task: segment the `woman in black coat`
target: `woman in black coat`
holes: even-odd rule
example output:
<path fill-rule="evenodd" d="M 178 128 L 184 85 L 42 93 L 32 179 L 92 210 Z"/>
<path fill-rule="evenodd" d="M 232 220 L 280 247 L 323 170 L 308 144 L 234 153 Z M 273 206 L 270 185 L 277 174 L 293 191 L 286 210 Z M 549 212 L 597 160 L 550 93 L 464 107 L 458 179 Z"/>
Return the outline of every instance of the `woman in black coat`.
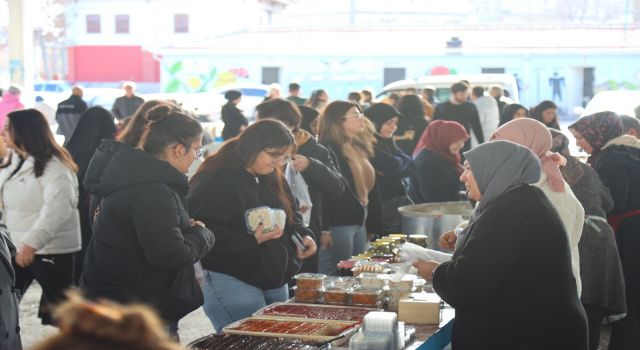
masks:
<path fill-rule="evenodd" d="M 222 131 L 222 137 L 225 141 L 238 135 L 248 126 L 248 119 L 243 115 L 241 110 L 237 106 L 240 102 L 242 95 L 240 91 L 234 90 L 230 90 L 225 93 L 225 98 L 229 101 L 221 108 L 221 118 L 224 124 L 224 127 Z"/>
<path fill-rule="evenodd" d="M 462 188 L 459 179 L 463 169 L 460 163 L 461 159 L 459 152 L 469 137 L 464 126 L 454 121 L 437 120 L 430 123 L 417 145 L 414 154 L 415 171 L 411 174 L 410 189 L 410 195 L 414 202 L 421 203 L 460 201 L 459 193 Z"/>
<path fill-rule="evenodd" d="M 101 199 L 95 215 L 92 238 L 86 253 L 84 272 L 81 281 L 84 289 L 90 297 L 111 299 L 119 302 L 134 302 L 147 303 L 154 307 L 168 324 L 172 333 L 177 332 L 177 323 L 181 318 L 202 305 L 203 301 L 202 292 L 195 278 L 194 263 L 198 262 L 213 246 L 215 235 L 200 222 L 192 220 L 186 210 L 187 178 L 185 174 L 191 164 L 200 154 L 202 128 L 196 120 L 182 113 L 160 105 L 150 112 L 154 117 L 140 143 L 143 151 L 115 141 L 107 141 L 99 147 L 88 168 L 85 179 L 85 186 L 90 193 Z"/>
<path fill-rule="evenodd" d="M 374 123 L 376 143 L 374 147 L 374 155 L 371 159 L 371 163 L 376 171 L 376 179 L 379 187 L 382 204 L 384 234 L 398 233 L 401 229 L 401 220 L 398 208 L 405 205 L 414 204 L 409 197 L 403 180 L 410 175 L 414 167 L 411 157 L 399 148 L 393 139 L 393 135 L 397 128 L 402 116 L 398 110 L 392 106 L 385 103 L 376 103 L 363 112 Z"/>
<path fill-rule="evenodd" d="M 452 334 L 452 347 L 457 350 L 474 349 L 541 349 L 586 350 L 588 346 L 586 317 L 578 296 L 571 266 L 571 257 L 566 233 L 557 212 L 541 190 L 531 185 L 540 180 L 541 168 L 537 156 L 528 149 L 507 141 L 496 141 L 480 145 L 466 153 L 465 171 L 461 177 L 470 198 L 479 202 L 451 261 L 440 264 L 433 262 L 417 261 L 420 276 L 433 281 L 434 290 L 456 311 Z"/>
<path fill-rule="evenodd" d="M 314 239 L 318 241 L 323 230 L 327 229 L 323 223 L 323 198 L 330 196 L 339 197 L 345 189 L 344 181 L 336 165 L 336 156 L 324 146 L 318 143 L 313 135 L 300 127 L 303 117 L 301 111 L 303 107 L 297 106 L 290 101 L 279 99 L 273 99 L 262 103 L 256 107 L 257 119 L 274 119 L 283 122 L 293 133 L 297 147 L 297 152 L 293 157 L 291 165 L 295 171 L 300 172 L 308 187 L 308 191 L 312 205 L 310 209 L 303 208 L 298 198 L 299 209 L 303 215 L 308 214 L 308 226 L 314 234 Z M 317 255 L 304 260 L 302 270 L 304 272 L 317 272 Z M 317 112 L 311 109 L 317 116 Z M 309 209 L 310 213 L 305 212 Z"/>
<path fill-rule="evenodd" d="M 201 260 L 204 270 L 204 310 L 216 330 L 221 333 L 228 324 L 249 316 L 261 308 L 274 302 L 283 302 L 289 298 L 287 282 L 299 271 L 303 260 L 313 255 L 317 249 L 312 234 L 304 225 L 281 169 L 290 160 L 294 145 L 293 135 L 282 122 L 271 120 L 261 120 L 251 125 L 237 138 L 228 142 L 214 155 L 207 158 L 192 179 L 192 185 L 188 200 L 190 210 L 194 217 L 203 221 L 216 233 L 216 246 Z M 268 212 L 276 210 L 286 215 L 278 225 Z M 296 240 L 305 247 L 296 245 Z"/>
<path fill-rule="evenodd" d="M 624 273 L 626 289 L 627 316 L 613 324 L 609 349 L 640 349 L 640 185 L 640 141 L 632 135 L 623 135 L 623 127 L 621 119 L 614 112 L 600 112 L 580 119 L 569 127 L 576 138 L 577 145 L 590 154 L 589 161 L 600 177 L 604 185 L 608 187 L 613 198 L 614 207 L 608 216 L 608 220 L 614 231 L 618 249 Z"/>
<path fill-rule="evenodd" d="M 84 260 L 84 256 L 91 237 L 91 227 L 90 198 L 83 184 L 86 172 L 90 162 L 96 150 L 103 140 L 112 139 L 114 138 L 116 130 L 114 119 L 110 112 L 101 107 L 97 106 L 88 109 L 82 114 L 73 134 L 68 142 L 65 146 L 78 166 L 79 199 L 78 204 L 82 237 L 82 249 L 76 256 L 76 279 L 80 278 L 81 273 Z"/>

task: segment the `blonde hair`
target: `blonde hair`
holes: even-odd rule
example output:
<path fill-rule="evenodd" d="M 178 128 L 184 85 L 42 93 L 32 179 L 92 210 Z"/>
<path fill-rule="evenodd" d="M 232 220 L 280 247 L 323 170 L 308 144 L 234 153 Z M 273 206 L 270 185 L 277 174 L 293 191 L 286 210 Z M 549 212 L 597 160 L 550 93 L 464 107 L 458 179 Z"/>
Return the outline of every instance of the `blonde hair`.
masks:
<path fill-rule="evenodd" d="M 145 306 L 138 305 L 124 306 L 102 302 L 90 302 L 81 297 L 76 291 L 68 294 L 68 300 L 57 307 L 53 313 L 61 332 L 50 337 L 32 348 L 32 350 L 83 350 L 87 349 L 98 350 L 185 350 L 181 346 L 170 339 L 160 320 L 152 310 Z"/>
<path fill-rule="evenodd" d="M 330 140 L 338 144 L 341 148 L 346 144 L 350 143 L 358 148 L 369 156 L 374 154 L 373 146 L 374 142 L 368 142 L 368 135 L 358 135 L 358 137 L 350 138 L 345 131 L 343 125 L 347 112 L 354 107 L 360 112 L 362 112 L 359 106 L 355 103 L 344 101 L 335 101 L 328 104 L 319 117 L 318 135 L 319 141 Z"/>

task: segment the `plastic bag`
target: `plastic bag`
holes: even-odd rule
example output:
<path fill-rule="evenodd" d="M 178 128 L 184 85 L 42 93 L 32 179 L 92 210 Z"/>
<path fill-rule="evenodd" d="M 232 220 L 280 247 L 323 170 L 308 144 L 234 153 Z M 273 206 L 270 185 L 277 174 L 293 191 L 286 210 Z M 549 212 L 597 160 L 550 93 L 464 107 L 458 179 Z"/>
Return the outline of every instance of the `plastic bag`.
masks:
<path fill-rule="evenodd" d="M 299 205 L 299 210 L 302 216 L 305 226 L 309 226 L 311 214 L 312 205 L 308 189 L 308 186 L 302 175 L 294 169 L 292 164 L 290 161 L 285 170 L 285 177 L 290 187 L 294 197 L 297 201 Z"/>
<path fill-rule="evenodd" d="M 200 261 L 198 261 L 194 265 L 193 264 L 194 268 L 195 277 L 200 287 L 203 287 L 204 283 L 204 271 Z"/>
<path fill-rule="evenodd" d="M 420 259 L 421 260 L 429 261 L 430 260 L 440 263 L 446 262 L 451 260 L 452 254 L 445 253 L 426 248 L 410 243 L 406 243 L 401 246 L 399 253 L 400 260 L 404 262 Z"/>

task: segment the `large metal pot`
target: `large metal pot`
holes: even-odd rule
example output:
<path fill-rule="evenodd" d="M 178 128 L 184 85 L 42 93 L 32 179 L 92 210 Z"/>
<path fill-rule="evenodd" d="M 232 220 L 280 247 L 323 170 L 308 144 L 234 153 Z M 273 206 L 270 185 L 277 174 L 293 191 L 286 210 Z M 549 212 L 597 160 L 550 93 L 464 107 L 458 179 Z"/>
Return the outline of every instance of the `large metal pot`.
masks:
<path fill-rule="evenodd" d="M 441 234 L 453 229 L 464 220 L 469 218 L 473 209 L 468 201 L 454 202 L 430 203 L 409 205 L 398 208 L 399 213 L 402 215 L 401 224 L 403 233 L 410 235 L 426 235 L 429 248 L 436 250 L 440 250 L 437 243 Z"/>

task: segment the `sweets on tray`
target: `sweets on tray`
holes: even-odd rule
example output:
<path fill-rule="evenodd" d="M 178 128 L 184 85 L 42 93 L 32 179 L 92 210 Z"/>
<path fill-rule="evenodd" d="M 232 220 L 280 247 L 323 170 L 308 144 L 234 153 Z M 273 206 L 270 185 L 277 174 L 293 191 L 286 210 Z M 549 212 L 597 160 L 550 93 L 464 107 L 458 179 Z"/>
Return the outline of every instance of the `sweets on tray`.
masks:
<path fill-rule="evenodd" d="M 241 320 L 224 328 L 224 332 L 230 334 L 237 333 L 256 333 L 289 336 L 299 336 L 330 337 L 337 336 L 351 328 L 355 327 L 358 323 L 348 322 L 342 322 L 319 320 L 272 319 L 267 318 L 252 317 Z"/>
<path fill-rule="evenodd" d="M 195 341 L 188 345 L 189 349 L 196 350 L 280 350 L 284 349 L 291 350 L 318 350 L 321 348 L 314 345 L 314 342 L 295 339 L 257 336 L 239 335 L 209 335 Z"/>
<path fill-rule="evenodd" d="M 335 307 L 331 306 L 315 305 L 288 303 L 276 303 L 260 310 L 254 315 L 303 318 L 318 319 L 333 320 L 354 321 L 361 322 L 366 314 L 372 311 L 376 311 L 376 309 L 372 309 L 356 307 Z"/>

